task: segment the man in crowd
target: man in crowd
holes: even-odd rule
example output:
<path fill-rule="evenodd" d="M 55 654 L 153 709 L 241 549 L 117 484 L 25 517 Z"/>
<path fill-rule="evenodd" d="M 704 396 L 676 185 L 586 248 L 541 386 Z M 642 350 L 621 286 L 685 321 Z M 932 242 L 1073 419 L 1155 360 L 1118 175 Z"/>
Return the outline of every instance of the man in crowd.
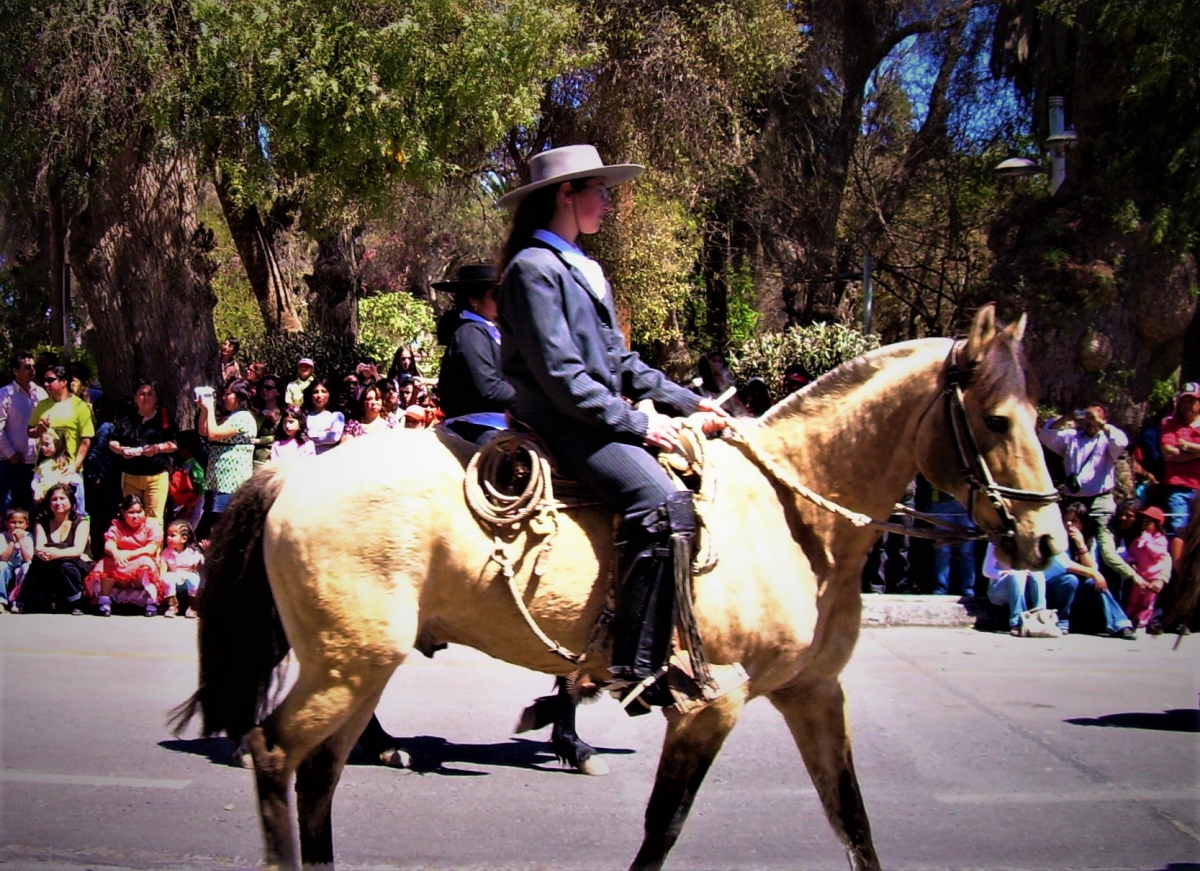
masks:
<path fill-rule="evenodd" d="M 288 383 L 285 393 L 286 404 L 297 408 L 303 405 L 303 393 L 314 380 L 314 364 L 312 359 L 307 357 L 301 357 L 296 364 L 297 378 L 293 381 Z"/>
<path fill-rule="evenodd" d="M 36 442 L 49 429 L 56 429 L 65 438 L 67 454 L 71 461 L 71 471 L 79 474 L 95 433 L 92 411 L 84 401 L 70 392 L 67 372 L 64 366 L 52 366 L 46 370 L 43 382 L 48 397 L 39 402 L 31 414 L 28 436 Z"/>
<path fill-rule="evenodd" d="M 1116 508 L 1113 492 L 1116 485 L 1116 462 L 1129 444 L 1128 436 L 1120 429 L 1108 423 L 1105 409 L 1097 404 L 1048 422 L 1039 434 L 1040 441 L 1049 449 L 1063 458 L 1067 499 L 1085 504 L 1097 526 L 1097 542 L 1101 560 L 1120 580 L 1121 587 L 1125 588 L 1133 583 L 1137 573 L 1118 555 L 1110 524 Z M 1074 422 L 1073 428 L 1065 426 Z"/>
<path fill-rule="evenodd" d="M 1160 438 L 1165 470 L 1164 487 L 1167 505 L 1165 532 L 1174 538 L 1171 545 L 1171 555 L 1177 561 L 1182 558 L 1183 540 L 1180 534 L 1187 524 L 1191 512 L 1196 510 L 1196 495 L 1200 488 L 1200 384 L 1188 381 L 1176 396 L 1174 413 L 1163 421 Z"/>
<path fill-rule="evenodd" d="M 18 352 L 13 355 L 10 365 L 13 378 L 11 383 L 0 389 L 0 512 L 9 506 L 32 509 L 31 483 L 36 460 L 36 443 L 29 438 L 29 427 L 35 407 L 47 397 L 46 391 L 35 383 L 35 359 L 28 352 Z"/>

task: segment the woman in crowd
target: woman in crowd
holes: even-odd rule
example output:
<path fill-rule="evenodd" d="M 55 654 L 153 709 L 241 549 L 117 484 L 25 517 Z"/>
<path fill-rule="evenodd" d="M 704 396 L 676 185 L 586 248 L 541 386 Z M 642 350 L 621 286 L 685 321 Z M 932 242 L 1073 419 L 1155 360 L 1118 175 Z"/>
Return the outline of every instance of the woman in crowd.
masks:
<path fill-rule="evenodd" d="M 258 430 L 258 425 L 249 409 L 251 396 L 248 383 L 242 380 L 235 380 L 225 387 L 221 395 L 222 406 L 228 415 L 222 423 L 217 421 L 214 396 L 206 396 L 196 401 L 201 406 L 197 430 L 208 442 L 209 455 L 206 482 L 206 510 L 196 535 L 202 540 L 206 539 L 213 523 L 226 508 L 233 494 L 253 473 L 253 443 Z"/>
<path fill-rule="evenodd" d="M 400 403 L 400 391 L 398 383 L 390 378 L 381 382 L 383 402 L 382 414 L 396 426 L 402 425 L 404 408 Z"/>
<path fill-rule="evenodd" d="M 672 542 L 691 540 L 696 528 L 690 493 L 677 491 L 646 446 L 673 449 L 679 442 L 680 422 L 666 413 L 639 411 L 627 401 L 653 400 L 682 412 L 720 411 L 711 399 L 703 399 L 675 384 L 628 349 L 619 328 L 612 293 L 601 266 L 577 247 L 581 236 L 597 233 L 610 207 L 609 188 L 638 176 L 643 168 L 635 165 L 605 166 L 593 146 L 579 144 L 539 153 L 530 160 L 531 182 L 505 195 L 498 204 L 513 210 L 511 229 L 501 255 L 502 280 L 498 296 L 504 378 L 515 388 L 514 414 L 545 440 L 560 462 L 592 487 L 601 501 L 622 517 L 617 613 L 614 621 L 613 678 L 619 687 L 648 682 L 634 713 L 674 702 L 659 669 L 666 665 L 673 625 L 674 564 Z M 711 412 L 701 421 L 706 431 L 725 428 L 724 416 Z"/>
<path fill-rule="evenodd" d="M 330 407 L 333 397 L 329 379 L 319 376 L 304 390 L 303 409 L 307 414 L 306 425 L 308 436 L 314 444 L 318 455 L 334 447 L 340 442 L 345 426 L 345 415 L 340 411 L 335 411 Z"/>
<path fill-rule="evenodd" d="M 507 425 L 505 414 L 514 396 L 514 389 L 501 376 L 500 332 L 495 323 L 497 308 L 495 294 L 496 272 L 493 266 L 486 264 L 461 266 L 455 279 L 434 283 L 434 288 L 455 292 L 455 309 L 443 316 L 438 325 L 438 339 L 446 348 L 441 365 L 437 388 L 447 427 L 466 440 L 481 444 Z"/>
<path fill-rule="evenodd" d="M 95 603 L 100 616 L 110 616 L 113 604 L 132 604 L 143 608 L 146 616 L 154 616 L 168 594 L 167 586 L 162 579 L 158 560 L 163 538 L 163 527 L 160 521 L 148 516 L 141 498 L 135 494 L 128 494 L 122 502 L 118 514 L 106 534 L 104 557 L 87 578 L 85 584 L 88 595 Z"/>
<path fill-rule="evenodd" d="M 351 418 L 346 423 L 343 433 L 342 442 L 358 437 L 391 429 L 395 426 L 383 413 L 383 391 L 379 384 L 373 384 L 366 387 L 355 404 Z"/>
<path fill-rule="evenodd" d="M 280 403 L 281 395 L 278 377 L 271 375 L 264 375 L 257 385 L 254 402 L 254 415 L 258 425 L 254 446 L 254 466 L 258 467 L 269 461 L 271 449 L 282 413 L 283 408 Z"/>
<path fill-rule="evenodd" d="M 1101 611 L 1104 632 L 1111 636 L 1132 639 L 1134 634 L 1131 623 L 1112 593 L 1098 567 L 1098 546 L 1094 521 L 1083 503 L 1073 502 L 1063 508 L 1063 521 L 1068 533 L 1068 551 L 1055 556 L 1044 572 L 1048 607 L 1057 608 L 1060 626 L 1063 630 L 1080 631 L 1079 615 L 1075 613 L 1076 605 L 1082 603 L 1087 611 Z M 1085 614 L 1083 622 L 1088 622 Z"/>
<path fill-rule="evenodd" d="M 405 376 L 412 378 L 420 378 L 421 374 L 417 362 L 414 349 L 410 346 L 401 345 L 395 353 L 387 375 L 389 380 L 398 380 Z"/>
<path fill-rule="evenodd" d="M 36 508 L 35 547 L 34 557 L 12 608 L 13 613 L 70 609 L 72 614 L 82 614 L 81 605 L 84 592 L 84 579 L 93 567 L 88 557 L 89 529 L 88 518 L 78 513 L 73 488 L 65 484 L 56 484 L 49 489 Z"/>
<path fill-rule="evenodd" d="M 137 495 L 142 501 L 148 516 L 161 522 L 165 519 L 171 463 L 170 455 L 176 451 L 178 431 L 167 408 L 161 404 L 156 381 L 142 379 L 138 384 L 134 398 L 135 409 L 117 419 L 115 435 L 109 440 L 109 450 L 119 458 L 122 476 L 122 490 L 124 495 Z"/>

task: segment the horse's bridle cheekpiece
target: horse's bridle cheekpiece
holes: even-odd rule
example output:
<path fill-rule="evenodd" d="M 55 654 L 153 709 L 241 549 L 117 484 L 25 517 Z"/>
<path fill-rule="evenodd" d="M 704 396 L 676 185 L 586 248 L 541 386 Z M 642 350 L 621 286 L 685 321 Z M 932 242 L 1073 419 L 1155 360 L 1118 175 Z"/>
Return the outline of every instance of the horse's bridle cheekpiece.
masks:
<path fill-rule="evenodd" d="M 1036 491 L 1013 488 L 997 484 L 992 475 L 969 424 L 962 393 L 974 380 L 976 363 L 964 365 L 958 361 L 958 355 L 966 342 L 956 341 L 947 358 L 945 371 L 944 406 L 962 476 L 969 489 L 967 508 L 969 519 L 984 532 L 979 537 L 1015 538 L 1017 531 L 1016 521 L 1004 500 L 1017 501 L 1043 505 L 1056 503 L 1060 498 L 1059 491 Z M 988 532 L 975 516 L 976 500 L 980 493 L 985 494 L 1000 519 L 1002 530 Z"/>

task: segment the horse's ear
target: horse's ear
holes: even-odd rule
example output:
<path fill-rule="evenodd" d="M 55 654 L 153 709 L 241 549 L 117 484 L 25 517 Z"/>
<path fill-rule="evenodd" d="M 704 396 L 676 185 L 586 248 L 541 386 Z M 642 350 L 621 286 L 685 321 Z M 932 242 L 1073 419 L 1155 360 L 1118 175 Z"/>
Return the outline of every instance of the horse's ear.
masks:
<path fill-rule="evenodd" d="M 996 334 L 995 319 L 995 305 L 990 303 L 980 309 L 975 316 L 964 350 L 964 363 L 970 364 L 979 362 L 982 358 L 986 349 L 994 339 Z"/>
<path fill-rule="evenodd" d="M 1025 333 L 1027 322 L 1027 314 L 1023 313 L 1017 321 L 1005 328 L 1005 331 L 1012 340 L 1014 344 L 1021 342 Z"/>

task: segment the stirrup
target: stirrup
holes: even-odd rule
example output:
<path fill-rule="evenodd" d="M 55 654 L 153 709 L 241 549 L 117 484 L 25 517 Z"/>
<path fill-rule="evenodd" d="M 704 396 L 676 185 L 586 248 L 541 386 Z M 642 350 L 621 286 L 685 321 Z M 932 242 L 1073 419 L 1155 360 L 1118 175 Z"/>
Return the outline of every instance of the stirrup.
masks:
<path fill-rule="evenodd" d="M 703 682 L 698 679 L 690 656 L 686 650 L 678 650 L 671 655 L 666 668 L 666 686 L 675 702 L 663 708 L 664 716 L 670 721 L 697 711 L 746 684 L 750 678 L 741 663 L 723 664 L 707 664 L 708 682 Z"/>

